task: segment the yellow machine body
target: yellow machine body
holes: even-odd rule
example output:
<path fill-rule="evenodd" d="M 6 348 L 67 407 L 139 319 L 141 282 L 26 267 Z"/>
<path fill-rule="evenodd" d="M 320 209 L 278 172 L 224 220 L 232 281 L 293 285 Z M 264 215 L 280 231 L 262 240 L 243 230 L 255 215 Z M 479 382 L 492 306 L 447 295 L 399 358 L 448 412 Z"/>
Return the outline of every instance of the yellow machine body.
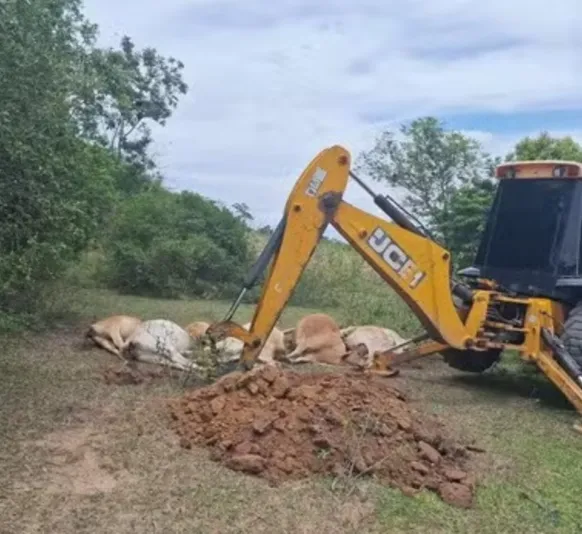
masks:
<path fill-rule="evenodd" d="M 285 206 L 285 222 L 279 245 L 274 252 L 249 331 L 229 321 L 211 326 L 208 334 L 220 337 L 227 336 L 237 337 L 245 343 L 241 361 L 246 368 L 250 368 L 289 300 L 327 225 L 335 228 L 396 293 L 401 297 L 427 330 L 427 341 L 400 354 L 377 354 L 373 368 L 380 371 L 398 360 L 453 350 L 469 358 L 491 350 L 516 350 L 525 361 L 534 362 L 554 385 L 560 389 L 578 411 L 582 414 L 582 388 L 554 357 L 553 350 L 542 335 L 542 328 L 559 337 L 564 319 L 568 311 L 563 305 L 546 298 L 514 297 L 497 288 L 493 280 L 479 280 L 480 288 L 473 292 L 471 305 L 460 310 L 451 290 L 451 253 L 432 240 L 390 221 L 369 214 L 343 200 L 343 195 L 350 177 L 351 155 L 343 146 L 333 146 L 322 151 L 312 160 L 296 182 Z M 525 323 L 520 328 L 494 321 L 487 315 L 491 305 L 518 305 L 524 309 Z M 498 342 L 501 333 L 517 334 L 521 342 Z M 534 167 L 521 163 L 518 169 L 533 172 Z"/>

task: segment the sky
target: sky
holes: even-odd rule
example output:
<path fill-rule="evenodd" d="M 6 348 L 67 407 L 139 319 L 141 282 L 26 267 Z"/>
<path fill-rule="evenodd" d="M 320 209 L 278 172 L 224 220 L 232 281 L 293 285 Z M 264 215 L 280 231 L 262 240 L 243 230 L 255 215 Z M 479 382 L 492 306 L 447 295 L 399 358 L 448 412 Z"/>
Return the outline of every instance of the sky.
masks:
<path fill-rule="evenodd" d="M 155 130 L 154 154 L 170 189 L 188 189 L 228 204 L 243 202 L 249 206 L 257 225 L 278 223 L 287 197 L 300 173 L 320 150 L 337 143 L 349 149 L 354 159 L 363 151 L 371 149 L 378 134 L 421 116 L 431 115 L 481 141 L 484 149 L 495 155 L 505 155 L 520 138 L 545 130 L 554 135 L 570 135 L 582 143 L 582 42 L 578 34 L 582 24 L 581 0 L 424 0 L 153 0 L 85 0 L 85 15 L 100 28 L 99 45 L 116 47 L 124 34 L 130 35 L 138 48 L 154 46 L 161 54 L 179 59 L 185 64 L 184 78 L 190 87 L 165 127 Z M 379 213 L 369 198 L 354 184 L 349 184 L 345 199 L 373 213 Z M 382 194 L 390 190 L 374 182 L 373 187 Z"/>

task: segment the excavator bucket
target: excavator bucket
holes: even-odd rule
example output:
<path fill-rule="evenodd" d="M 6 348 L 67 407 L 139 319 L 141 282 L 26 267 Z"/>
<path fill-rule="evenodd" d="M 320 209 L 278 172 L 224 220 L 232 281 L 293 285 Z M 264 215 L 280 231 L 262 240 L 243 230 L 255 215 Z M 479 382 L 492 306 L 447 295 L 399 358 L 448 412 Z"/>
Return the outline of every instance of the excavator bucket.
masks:
<path fill-rule="evenodd" d="M 428 340 L 401 353 L 397 353 L 393 349 L 381 352 L 376 352 L 373 358 L 372 371 L 377 374 L 381 374 L 385 376 L 395 376 L 392 373 L 398 365 L 419 359 L 436 353 L 447 348 L 448 345 L 432 340 Z"/>

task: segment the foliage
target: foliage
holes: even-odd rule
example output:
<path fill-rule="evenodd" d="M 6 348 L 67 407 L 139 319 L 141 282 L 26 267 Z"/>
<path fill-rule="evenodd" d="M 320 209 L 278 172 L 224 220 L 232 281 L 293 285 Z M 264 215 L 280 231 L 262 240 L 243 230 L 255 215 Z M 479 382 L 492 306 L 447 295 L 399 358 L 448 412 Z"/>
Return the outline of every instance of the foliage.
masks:
<path fill-rule="evenodd" d="M 151 46 L 139 51 L 129 36 L 122 36 L 120 50 L 95 48 L 90 51 L 85 66 L 91 84 L 76 109 L 84 136 L 91 138 L 110 148 L 115 155 L 144 169 L 153 169 L 155 165 L 146 152 L 152 141 L 151 130 L 148 121 L 164 125 L 177 105 L 179 94 L 186 94 L 188 87 L 182 77 L 183 63 L 172 57 L 166 58 L 158 54 Z"/>
<path fill-rule="evenodd" d="M 74 123 L 71 118 L 70 95 L 77 91 L 78 83 L 75 66 L 82 56 L 84 45 L 90 40 L 91 30 L 79 12 L 79 2 L 72 0 L 39 0 L 34 2 L 7 1 L 0 5 L 0 32 L 3 38 L 0 48 L 0 164 L 0 250 L 0 309 L 4 315 L 12 312 L 31 313 L 40 306 L 38 297 L 47 284 L 57 279 L 71 261 L 77 259 L 92 237 L 96 235 L 112 205 L 113 197 L 112 176 L 116 170 L 115 163 L 103 149 L 91 145 L 77 137 Z"/>
<path fill-rule="evenodd" d="M 401 141 L 394 132 L 385 132 L 377 139 L 373 148 L 361 155 L 359 167 L 369 173 L 374 180 L 383 181 L 404 191 L 404 206 L 412 211 L 452 253 L 453 261 L 456 268 L 466 267 L 473 260 L 495 190 L 495 184 L 491 179 L 494 166 L 500 162 L 501 158 L 493 158 L 482 150 L 478 142 L 458 132 L 445 130 L 443 124 L 433 117 L 424 117 L 400 127 Z M 582 148 L 571 137 L 553 138 L 543 131 L 537 138 L 523 138 L 506 157 L 506 161 L 521 160 L 560 159 L 582 161 Z"/>
<path fill-rule="evenodd" d="M 484 229 L 488 212 L 492 202 L 495 190 L 495 184 L 490 180 L 475 180 L 468 184 L 463 185 L 453 193 L 451 203 L 452 207 L 449 217 L 442 222 L 449 239 L 449 247 L 454 253 L 452 259 L 456 270 L 471 265 L 478 248 L 480 237 Z"/>
<path fill-rule="evenodd" d="M 233 212 L 236 214 L 237 218 L 241 221 L 246 225 L 250 224 L 254 219 L 254 218 L 247 204 L 243 202 L 244 203 L 233 203 L 232 208 Z"/>
<path fill-rule="evenodd" d="M 574 141 L 571 136 L 559 137 L 552 137 L 546 132 L 542 132 L 536 137 L 526 137 L 517 143 L 513 151 L 506 155 L 506 161 L 530 160 L 544 160 L 553 159 L 582 162 L 582 146 Z"/>
<path fill-rule="evenodd" d="M 130 36 L 123 36 L 118 50 L 112 48 L 102 49 L 92 46 L 86 52 L 81 66 L 84 82 L 73 98 L 73 113 L 77 121 L 80 135 L 108 149 L 111 154 L 123 163 L 115 177 L 117 188 L 123 196 L 131 196 L 153 185 L 159 185 L 162 180 L 148 151 L 152 141 L 151 123 L 164 126 L 178 103 L 179 96 L 187 93 L 188 87 L 182 77 L 183 63 L 172 57 L 165 58 L 150 46 L 138 51 Z"/>
<path fill-rule="evenodd" d="M 245 238 L 246 226 L 228 210 L 197 194 L 189 192 L 174 193 L 158 187 L 127 200 L 118 208 L 103 246 L 107 262 L 106 276 L 110 286 L 128 293 L 169 297 L 194 296 L 211 297 L 230 296 L 240 285 L 250 262 L 249 248 Z"/>
<path fill-rule="evenodd" d="M 265 225 L 263 226 L 262 226 L 257 230 L 259 234 L 263 234 L 269 236 L 274 232 L 274 229 L 269 225 Z"/>
<path fill-rule="evenodd" d="M 404 191 L 404 206 L 422 221 L 434 235 L 446 245 L 451 243 L 450 227 L 447 223 L 456 208 L 452 199 L 459 188 L 490 177 L 494 162 L 489 155 L 482 151 L 480 144 L 475 140 L 455 131 L 446 131 L 442 123 L 432 116 L 414 120 L 409 125 L 404 124 L 399 128 L 400 140 L 395 132 L 387 131 L 378 136 L 372 149 L 361 154 L 357 167 L 367 172 L 375 181 L 382 181 Z"/>
<path fill-rule="evenodd" d="M 52 299 L 56 298 L 55 288 L 88 246 L 102 236 L 107 221 L 119 200 L 160 183 L 146 151 L 151 139 L 148 121 L 163 125 L 187 88 L 181 77 L 182 64 L 172 58 L 166 59 L 149 47 L 138 53 L 128 36 L 122 39 L 121 50 L 101 50 L 95 46 L 97 26 L 86 20 L 81 11 L 82 0 L 6 0 L 0 4 L 0 31 L 3 37 L 0 48 L 0 219 L 3 223 L 0 229 L 0 328 L 21 322 L 17 315 L 27 321 L 53 307 Z"/>

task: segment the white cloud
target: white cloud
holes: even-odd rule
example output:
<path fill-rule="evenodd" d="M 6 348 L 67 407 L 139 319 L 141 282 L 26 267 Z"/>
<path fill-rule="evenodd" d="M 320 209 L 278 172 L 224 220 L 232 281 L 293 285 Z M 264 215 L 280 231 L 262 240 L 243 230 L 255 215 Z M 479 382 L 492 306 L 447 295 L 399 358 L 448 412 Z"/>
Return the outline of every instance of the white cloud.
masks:
<path fill-rule="evenodd" d="M 161 53 L 182 59 L 190 90 L 165 128 L 156 130 L 156 152 L 170 187 L 192 189 L 227 203 L 246 202 L 261 223 L 276 223 L 295 179 L 318 151 L 332 144 L 343 144 L 355 155 L 367 147 L 384 126 L 426 114 L 508 112 L 582 107 L 582 62 L 577 32 L 582 23 L 582 10 L 578 0 L 555 0 L 550 6 L 543 0 L 431 0 L 359 0 L 317 0 L 167 0 L 163 2 L 152 0 L 86 0 L 86 14 L 100 26 L 103 44 L 117 44 L 122 34 L 132 35 L 138 47 L 155 46 Z M 526 130 L 504 135 L 481 131 L 473 132 L 491 152 L 503 153 L 523 134 L 537 133 Z M 351 186 L 346 198 L 377 214 L 373 204 Z"/>

